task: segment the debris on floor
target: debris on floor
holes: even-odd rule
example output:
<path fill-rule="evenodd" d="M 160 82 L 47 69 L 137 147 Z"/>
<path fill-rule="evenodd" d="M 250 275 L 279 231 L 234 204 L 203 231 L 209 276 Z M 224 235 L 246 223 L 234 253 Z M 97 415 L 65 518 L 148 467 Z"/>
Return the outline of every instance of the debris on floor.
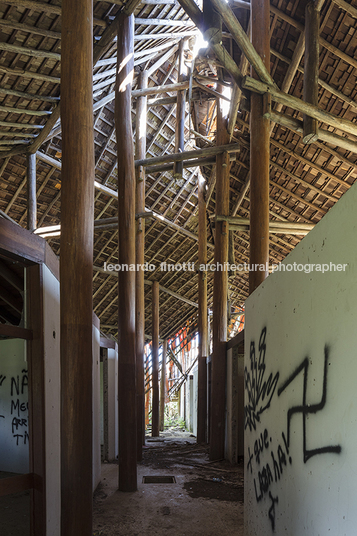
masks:
<path fill-rule="evenodd" d="M 102 536 L 140 536 L 167 535 L 168 530 L 172 536 L 243 536 L 243 463 L 233 466 L 226 461 L 210 462 L 208 458 L 209 447 L 205 445 L 198 445 L 191 433 L 179 431 L 165 431 L 154 441 L 147 440 L 143 452 L 143 460 L 138 466 L 138 491 L 133 493 L 117 492 L 118 464 L 103 464 L 102 469 L 102 481 L 94 496 L 94 534 Z M 174 476 L 177 483 L 165 483 L 143 484 L 143 476 Z"/>

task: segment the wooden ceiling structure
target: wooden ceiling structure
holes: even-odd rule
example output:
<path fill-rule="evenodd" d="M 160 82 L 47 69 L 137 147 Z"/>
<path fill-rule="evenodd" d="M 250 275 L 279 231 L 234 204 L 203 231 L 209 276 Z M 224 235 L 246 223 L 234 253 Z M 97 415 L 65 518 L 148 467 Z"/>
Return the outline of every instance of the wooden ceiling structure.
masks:
<path fill-rule="evenodd" d="M 175 142 L 177 88 L 168 87 L 177 83 L 179 42 L 185 40 L 185 63 L 190 69 L 186 85 L 188 102 L 185 126 L 185 151 L 208 149 L 215 145 L 217 79 L 231 87 L 229 125 L 232 144 L 239 144 L 240 150 L 231 157 L 230 180 L 230 214 L 243 220 L 232 224 L 235 263 L 249 262 L 249 145 L 249 91 L 267 92 L 271 97 L 267 111 L 271 118 L 269 211 L 272 227 L 270 237 L 270 263 L 278 264 L 353 184 L 357 176 L 356 20 L 357 1 L 327 0 L 321 2 L 318 108 L 319 138 L 311 143 L 304 143 L 302 138 L 305 0 L 271 0 L 270 32 L 271 36 L 270 80 L 254 84 L 248 76 L 251 48 L 245 48 L 249 33 L 249 3 L 237 0 L 223 5 L 223 43 L 211 43 L 195 57 L 194 48 L 199 31 L 188 12 L 199 25 L 199 6 L 188 0 L 143 0 L 135 9 L 135 72 L 132 115 L 135 140 L 137 85 L 140 71 L 147 70 L 150 93 L 148 99 L 146 157 L 155 158 L 146 169 L 146 209 L 150 217 L 146 218 L 145 261 L 158 268 L 145 274 L 145 333 L 151 333 L 151 286 L 154 279 L 160 282 L 160 337 L 169 337 L 186 322 L 197 317 L 197 273 L 190 271 L 171 272 L 159 271 L 160 263 L 198 263 L 198 217 L 197 202 L 198 178 L 201 172 L 207 181 L 208 263 L 214 260 L 215 167 L 211 155 L 204 151 L 205 162 L 185 162 L 182 178 L 174 178 L 171 164 L 160 157 L 174 152 Z M 60 105 L 61 49 L 61 1 L 6 0 L 0 4 L 0 215 L 24 227 L 27 223 L 27 154 L 36 152 L 37 190 L 37 228 L 50 227 L 53 232 L 43 233 L 56 254 L 60 254 L 60 238 L 53 227 L 61 223 L 61 138 Z M 102 332 L 116 336 L 118 308 L 116 273 L 103 272 L 104 263 L 117 263 L 117 154 L 114 120 L 114 94 L 116 51 L 116 18 L 123 5 L 122 0 L 94 1 L 94 54 L 93 77 L 95 164 L 95 220 L 93 274 L 94 311 L 100 319 Z M 233 312 L 242 311 L 248 292 L 248 273 L 234 273 L 229 279 L 230 300 Z M 208 305 L 212 306 L 213 274 L 208 274 Z"/>

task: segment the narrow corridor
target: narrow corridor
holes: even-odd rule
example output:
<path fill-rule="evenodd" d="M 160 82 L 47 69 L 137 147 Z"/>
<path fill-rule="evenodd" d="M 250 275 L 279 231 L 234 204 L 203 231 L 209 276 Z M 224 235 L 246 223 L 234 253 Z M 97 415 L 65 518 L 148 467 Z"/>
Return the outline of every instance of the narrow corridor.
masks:
<path fill-rule="evenodd" d="M 165 535 L 169 532 L 173 536 L 243 536 L 243 463 L 233 467 L 226 461 L 212 463 L 208 461 L 208 447 L 197 445 L 194 437 L 187 432 L 160 432 L 160 438 L 148 438 L 143 454 L 143 460 L 138 466 L 138 491 L 134 493 L 125 493 L 117 491 L 118 466 L 114 464 L 102 464 L 102 481 L 94 496 L 93 535 L 98 536 L 138 536 Z M 143 476 L 174 476 L 176 483 L 143 483 Z"/>

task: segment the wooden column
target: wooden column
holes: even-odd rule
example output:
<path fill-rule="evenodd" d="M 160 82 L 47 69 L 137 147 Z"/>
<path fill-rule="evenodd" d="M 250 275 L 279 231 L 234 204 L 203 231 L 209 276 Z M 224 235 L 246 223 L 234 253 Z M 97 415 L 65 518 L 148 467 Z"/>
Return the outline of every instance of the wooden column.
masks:
<path fill-rule="evenodd" d="M 185 118 L 186 96 L 186 90 L 181 90 L 177 92 L 176 122 L 175 141 L 175 153 L 184 152 L 184 138 Z M 185 40 L 181 40 L 179 46 L 178 82 L 184 82 L 186 69 L 184 62 L 184 48 Z M 183 168 L 183 162 L 175 162 L 173 174 L 174 178 L 178 179 L 182 178 Z"/>
<path fill-rule="evenodd" d="M 250 131 L 250 172 L 251 176 L 250 189 L 250 265 L 265 265 L 265 270 L 251 270 L 249 274 L 249 290 L 251 294 L 268 275 L 269 251 L 269 153 L 270 121 L 264 117 L 264 96 L 251 93 Z M 269 35 L 270 19 L 270 7 L 269 0 L 251 0 L 252 43 L 268 70 L 270 65 L 270 39 Z M 258 78 L 253 68 L 251 77 Z"/>
<path fill-rule="evenodd" d="M 141 461 L 142 457 L 142 445 L 145 444 L 145 423 L 144 370 L 144 344 L 145 340 L 144 336 L 145 320 L 144 283 L 144 271 L 139 269 L 136 273 L 136 371 L 137 393 L 137 461 Z M 136 136 L 135 159 L 142 159 L 146 157 L 146 131 L 147 109 L 147 96 L 138 97 L 136 112 Z M 135 207 L 136 213 L 145 213 L 145 168 L 140 166 L 136 168 L 136 203 Z M 145 261 L 144 256 L 145 234 L 145 220 L 141 218 L 136 221 L 136 263 L 143 265 Z M 139 88 L 143 89 L 147 87 L 147 83 L 148 77 L 146 71 L 140 73 L 139 78 Z"/>
<path fill-rule="evenodd" d="M 158 366 L 159 358 L 158 360 L 159 348 L 159 285 L 158 281 L 154 281 L 152 287 L 152 437 L 159 437 L 159 394 L 158 371 Z"/>
<path fill-rule="evenodd" d="M 78 0 L 74 10 L 72 0 L 63 0 L 62 7 L 61 115 L 62 133 L 61 239 L 60 268 L 61 357 L 61 535 L 66 536 L 92 536 L 92 330 L 92 306 L 94 191 L 94 156 L 92 83 L 93 61 L 93 8 L 91 0 Z"/>
<path fill-rule="evenodd" d="M 216 222 L 214 262 L 217 268 L 214 274 L 213 303 L 213 351 L 212 355 L 211 408 L 210 447 L 210 460 L 222 459 L 224 455 L 225 427 L 225 410 L 226 402 L 225 398 L 226 382 L 226 355 L 228 273 L 223 264 L 228 261 L 228 248 L 229 226 L 227 221 Z M 216 173 L 216 215 L 229 215 L 229 175 L 230 161 L 227 152 L 217 156 Z M 219 100 L 217 107 L 217 144 L 225 144 L 229 141 L 227 112 L 224 111 L 224 100 Z"/>
<path fill-rule="evenodd" d="M 160 431 L 164 431 L 165 406 L 166 388 L 166 366 L 167 344 L 167 339 L 165 339 L 163 343 L 162 364 L 161 374 L 160 389 Z"/>
<path fill-rule="evenodd" d="M 35 230 L 37 225 L 37 212 L 36 189 L 36 153 L 30 153 L 27 157 L 27 229 L 31 231 Z"/>
<path fill-rule="evenodd" d="M 118 235 L 119 239 L 118 260 L 119 264 L 135 264 L 136 259 L 135 248 L 135 182 L 134 149 L 131 116 L 131 90 L 134 66 L 134 16 L 121 13 L 119 19 L 117 41 L 117 76 L 115 88 L 115 118 L 118 161 Z M 121 270 L 118 275 L 118 355 L 119 407 L 119 490 L 128 492 L 137 490 L 137 439 L 136 396 L 135 305 L 136 272 Z"/>
<path fill-rule="evenodd" d="M 199 341 L 198 364 L 198 403 L 197 426 L 197 442 L 202 443 L 207 441 L 206 431 L 207 425 L 207 369 L 206 360 L 208 352 L 207 346 L 208 340 L 207 292 L 207 271 L 198 271 L 198 329 Z M 198 210 L 199 216 L 198 227 L 198 265 L 207 264 L 207 222 L 205 192 L 205 179 L 199 171 L 198 178 Z"/>
<path fill-rule="evenodd" d="M 318 107 L 318 86 L 319 64 L 319 37 L 320 13 L 314 0 L 309 0 L 305 9 L 305 49 L 304 72 L 304 76 L 303 97 L 305 101 Z M 304 143 L 314 143 L 318 138 L 318 120 L 304 114 L 303 119 L 303 139 Z"/>

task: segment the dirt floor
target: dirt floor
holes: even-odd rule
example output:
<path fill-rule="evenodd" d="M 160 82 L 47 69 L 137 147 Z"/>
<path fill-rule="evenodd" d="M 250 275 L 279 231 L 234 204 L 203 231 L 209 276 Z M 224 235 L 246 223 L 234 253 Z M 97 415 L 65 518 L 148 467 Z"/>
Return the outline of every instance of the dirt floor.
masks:
<path fill-rule="evenodd" d="M 102 481 L 94 496 L 94 514 L 93 527 L 95 536 L 139 536 L 166 535 L 168 530 L 174 536 L 243 536 L 243 463 L 233 467 L 226 461 L 210 463 L 208 459 L 208 446 L 197 445 L 194 437 L 187 432 L 171 431 L 162 433 L 160 438 L 148 438 L 143 454 L 143 460 L 138 467 L 138 491 L 134 493 L 125 493 L 117 491 L 118 468 L 117 464 L 102 464 Z M 143 483 L 143 476 L 174 476 L 177 483 Z"/>
<path fill-rule="evenodd" d="M 134 493 L 125 493 L 117 491 L 118 477 L 118 464 L 102 464 L 102 480 L 94 495 L 93 536 L 140 536 L 167 535 L 168 530 L 172 536 L 243 536 L 243 463 L 233 467 L 226 461 L 210 463 L 208 457 L 208 446 L 196 445 L 196 439 L 189 433 L 178 429 L 160 433 L 160 438 L 148 438 L 143 453 L 143 461 L 138 466 L 138 491 Z M 28 491 L 0 498 L 0 536 L 29 536 L 30 497 Z M 175 476 L 176 483 L 143 483 L 143 476 Z M 2 472 L 0 478 L 11 475 Z"/>

